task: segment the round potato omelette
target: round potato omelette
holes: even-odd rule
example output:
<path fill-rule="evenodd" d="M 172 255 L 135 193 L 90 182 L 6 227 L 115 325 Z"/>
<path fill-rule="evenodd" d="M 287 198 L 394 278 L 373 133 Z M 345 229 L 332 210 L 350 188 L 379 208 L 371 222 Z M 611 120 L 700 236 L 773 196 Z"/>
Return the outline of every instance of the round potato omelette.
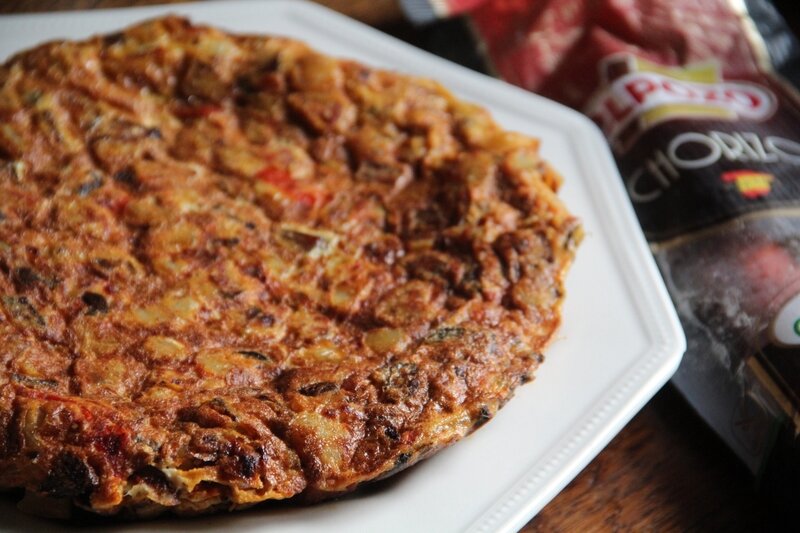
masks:
<path fill-rule="evenodd" d="M 82 42 L 56 41 L 16 55 L 0 67 L 0 489 L 25 490 L 24 502 L 40 510 L 75 506 L 97 513 L 147 517 L 166 510 L 184 514 L 245 507 L 265 500 L 326 498 L 394 473 L 457 441 L 489 420 L 543 360 L 542 352 L 559 325 L 565 275 L 581 235 L 580 225 L 555 195 L 562 179 L 539 155 L 538 140 L 500 128 L 483 108 L 456 99 L 437 83 L 328 57 L 286 38 L 234 35 L 167 16 Z"/>

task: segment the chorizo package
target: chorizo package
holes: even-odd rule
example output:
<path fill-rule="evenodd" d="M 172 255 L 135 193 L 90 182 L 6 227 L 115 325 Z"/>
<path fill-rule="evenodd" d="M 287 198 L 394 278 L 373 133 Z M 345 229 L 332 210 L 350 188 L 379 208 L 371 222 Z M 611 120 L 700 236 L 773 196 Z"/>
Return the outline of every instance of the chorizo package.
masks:
<path fill-rule="evenodd" d="M 800 394 L 800 99 L 795 85 L 800 76 L 800 47 L 771 3 L 762 0 L 496 0 L 484 2 L 470 13 L 470 21 L 483 43 L 492 69 L 504 79 L 582 111 L 595 121 L 607 138 L 638 217 L 678 311 L 687 336 L 688 350 L 672 383 L 755 474 L 763 471 L 778 439 L 797 465 Z"/>

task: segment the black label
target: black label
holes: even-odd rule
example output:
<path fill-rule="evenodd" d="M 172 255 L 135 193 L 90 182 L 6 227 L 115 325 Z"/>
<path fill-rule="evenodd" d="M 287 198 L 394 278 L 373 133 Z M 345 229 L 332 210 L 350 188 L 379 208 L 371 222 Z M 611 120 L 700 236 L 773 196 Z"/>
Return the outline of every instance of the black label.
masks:
<path fill-rule="evenodd" d="M 800 107 L 793 92 L 768 78 L 724 80 L 718 65 L 708 64 L 667 68 L 632 56 L 624 55 L 608 58 L 602 66 L 605 85 L 588 106 L 587 113 L 597 122 L 608 138 L 645 235 L 650 242 L 659 242 L 733 219 L 738 216 L 767 209 L 800 206 Z"/>

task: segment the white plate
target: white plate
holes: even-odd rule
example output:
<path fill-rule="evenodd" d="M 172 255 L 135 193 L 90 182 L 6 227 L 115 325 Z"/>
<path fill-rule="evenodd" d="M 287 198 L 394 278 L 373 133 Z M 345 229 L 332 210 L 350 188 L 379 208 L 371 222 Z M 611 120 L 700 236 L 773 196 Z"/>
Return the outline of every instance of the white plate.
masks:
<path fill-rule="evenodd" d="M 139 20 L 172 11 L 234 31 L 285 35 L 300 38 L 327 54 L 356 59 L 372 65 L 434 78 L 463 98 L 485 105 L 505 127 L 541 137 L 543 154 L 566 176 L 562 196 L 570 209 L 582 219 L 587 234 L 568 277 L 563 326 L 533 384 L 520 388 L 513 399 L 484 429 L 373 490 L 360 495 L 305 508 L 280 505 L 229 515 L 118 526 L 126 531 L 147 531 L 157 526 L 177 531 L 201 528 L 293 532 L 323 529 L 327 532 L 384 531 L 513 531 L 521 527 L 582 469 L 673 374 L 686 345 L 673 308 L 638 225 L 603 137 L 589 119 L 560 105 L 437 58 L 350 19 L 313 4 L 277 0 L 265 2 L 231 1 L 98 11 L 0 17 L 0 58 L 50 38 L 83 38 L 94 33 L 112 31 Z M 0 501 L 0 528 L 20 531 L 35 528 L 55 530 L 54 524 L 19 514 L 7 499 Z"/>

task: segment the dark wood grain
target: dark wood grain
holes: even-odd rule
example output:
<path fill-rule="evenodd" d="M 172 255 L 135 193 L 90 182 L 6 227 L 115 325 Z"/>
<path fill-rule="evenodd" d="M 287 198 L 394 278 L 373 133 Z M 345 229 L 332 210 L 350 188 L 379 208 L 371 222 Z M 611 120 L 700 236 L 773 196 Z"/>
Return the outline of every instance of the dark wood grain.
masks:
<path fill-rule="evenodd" d="M 617 531 L 754 531 L 782 529 L 786 526 L 775 514 L 766 497 L 756 491 L 753 480 L 737 460 L 674 391 L 667 385 L 575 479 L 521 531 L 528 532 Z M 416 30 L 400 22 L 400 12 L 394 0 L 319 0 L 324 4 L 370 24 L 388 27 L 394 34 L 405 38 L 413 35 Z M 0 13 L 33 12 L 176 3 L 171 0 L 0 0 Z"/>
<path fill-rule="evenodd" d="M 732 454 L 671 387 L 667 386 L 635 417 L 591 464 L 524 528 L 523 532 L 613 531 L 763 531 L 766 526 L 777 526 L 779 522 L 774 510 L 758 491 L 751 476 Z"/>

